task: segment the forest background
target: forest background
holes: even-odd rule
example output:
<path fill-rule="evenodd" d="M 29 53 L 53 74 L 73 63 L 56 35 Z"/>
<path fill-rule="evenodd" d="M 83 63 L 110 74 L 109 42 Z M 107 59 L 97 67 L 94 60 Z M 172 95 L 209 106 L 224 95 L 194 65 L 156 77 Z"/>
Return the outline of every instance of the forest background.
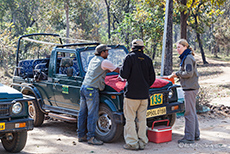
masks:
<path fill-rule="evenodd" d="M 145 53 L 152 58 L 158 75 L 160 71 L 162 44 L 164 25 L 166 0 L 61 0 L 0 0 L 0 69 L 4 69 L 4 76 L 11 76 L 15 65 L 15 56 L 18 38 L 22 35 L 34 33 L 55 33 L 65 38 L 72 38 L 76 40 L 65 39 L 65 43 L 75 43 L 84 40 L 89 40 L 107 44 L 123 44 L 130 50 L 131 40 L 138 38 L 143 39 L 145 46 Z M 204 65 L 208 63 L 205 57 L 207 56 L 228 61 L 230 60 L 229 54 L 230 50 L 230 0 L 170 0 L 169 9 L 168 30 L 172 32 L 167 34 L 166 51 L 166 58 L 165 65 L 168 70 L 164 74 L 169 75 L 172 71 L 172 65 L 178 66 L 177 57 L 177 53 L 173 54 L 173 47 L 175 50 L 175 42 L 181 38 L 186 38 L 191 46 L 194 48 L 197 54 L 201 54 Z M 51 51 L 50 47 L 37 45 L 30 43 L 23 43 L 26 50 L 27 57 L 35 58 L 39 56 L 49 55 Z M 167 59 L 167 55 L 171 56 Z M 171 41 L 171 48 L 169 45 Z"/>

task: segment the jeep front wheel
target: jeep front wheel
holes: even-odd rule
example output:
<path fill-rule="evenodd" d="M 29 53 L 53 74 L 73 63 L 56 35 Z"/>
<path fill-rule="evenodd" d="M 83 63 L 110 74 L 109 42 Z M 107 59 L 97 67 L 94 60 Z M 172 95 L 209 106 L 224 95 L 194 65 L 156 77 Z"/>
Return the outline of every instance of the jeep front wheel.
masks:
<path fill-rule="evenodd" d="M 96 126 L 96 134 L 97 138 L 105 142 L 112 142 L 116 140 L 121 136 L 123 129 L 123 125 L 121 124 L 116 123 L 113 117 L 112 111 L 106 105 L 102 104 L 99 109 L 99 117 Z"/>
<path fill-rule="evenodd" d="M 29 115 L 34 121 L 34 126 L 41 126 L 44 120 L 44 114 L 39 108 L 37 102 L 29 101 L 28 104 L 28 109 Z"/>
<path fill-rule="evenodd" d="M 5 137 L 1 139 L 2 144 L 6 151 L 16 153 L 16 152 L 20 152 L 24 147 L 26 143 L 27 137 L 27 132 L 25 129 L 24 131 L 14 132 L 12 134 L 12 138 L 8 139 Z"/>
<path fill-rule="evenodd" d="M 171 126 L 171 128 L 174 124 L 176 120 L 176 113 L 174 113 L 169 115 L 168 116 L 169 122 L 169 126 Z"/>

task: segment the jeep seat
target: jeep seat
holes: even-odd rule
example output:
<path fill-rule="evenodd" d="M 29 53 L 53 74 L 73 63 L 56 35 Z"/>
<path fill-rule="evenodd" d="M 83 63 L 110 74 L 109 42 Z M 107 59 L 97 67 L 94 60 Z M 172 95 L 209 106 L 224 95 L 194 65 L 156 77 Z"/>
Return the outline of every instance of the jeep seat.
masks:
<path fill-rule="evenodd" d="M 32 64 L 34 60 L 21 60 L 23 61 L 19 61 L 18 66 L 18 67 L 22 69 L 19 70 L 20 77 L 22 74 L 24 77 L 24 75 L 30 78 L 34 77 L 33 76 L 33 69 Z"/>
<path fill-rule="evenodd" d="M 47 64 L 48 63 L 40 63 L 36 65 L 35 68 L 36 69 L 45 69 Z"/>
<path fill-rule="evenodd" d="M 73 76 L 77 76 L 77 72 L 75 68 L 73 66 L 73 60 L 71 58 L 67 57 L 63 58 L 62 57 L 60 64 L 59 70 L 59 74 L 67 74 L 67 71 L 68 69 L 71 70 L 69 69 L 73 70 Z"/>

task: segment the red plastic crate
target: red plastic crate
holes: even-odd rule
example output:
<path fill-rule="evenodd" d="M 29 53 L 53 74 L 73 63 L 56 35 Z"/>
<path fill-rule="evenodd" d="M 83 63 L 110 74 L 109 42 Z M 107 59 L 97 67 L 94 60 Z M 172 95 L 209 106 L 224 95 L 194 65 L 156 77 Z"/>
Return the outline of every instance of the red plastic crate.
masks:
<path fill-rule="evenodd" d="M 152 125 L 152 128 L 149 128 L 147 132 L 148 132 L 148 138 L 150 142 L 159 143 L 168 142 L 172 140 L 172 130 L 170 126 L 168 126 L 169 124 L 169 120 L 160 120 L 158 121 L 154 121 Z M 167 122 L 167 126 L 163 125 L 157 126 L 154 127 L 155 124 L 161 122 Z"/>

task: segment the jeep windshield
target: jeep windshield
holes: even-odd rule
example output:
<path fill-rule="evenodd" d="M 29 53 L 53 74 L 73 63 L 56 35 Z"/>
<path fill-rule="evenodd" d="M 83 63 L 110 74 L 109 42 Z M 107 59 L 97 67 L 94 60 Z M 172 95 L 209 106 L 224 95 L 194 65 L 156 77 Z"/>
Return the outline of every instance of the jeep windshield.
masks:
<path fill-rule="evenodd" d="M 121 48 L 111 48 L 113 49 L 109 50 L 109 54 L 107 59 L 109 60 L 116 66 L 122 65 L 124 59 L 127 53 L 126 53 L 125 49 Z M 90 61 L 94 56 L 95 49 L 91 49 L 83 52 L 81 52 L 81 60 L 84 71 L 87 72 L 88 66 Z"/>

